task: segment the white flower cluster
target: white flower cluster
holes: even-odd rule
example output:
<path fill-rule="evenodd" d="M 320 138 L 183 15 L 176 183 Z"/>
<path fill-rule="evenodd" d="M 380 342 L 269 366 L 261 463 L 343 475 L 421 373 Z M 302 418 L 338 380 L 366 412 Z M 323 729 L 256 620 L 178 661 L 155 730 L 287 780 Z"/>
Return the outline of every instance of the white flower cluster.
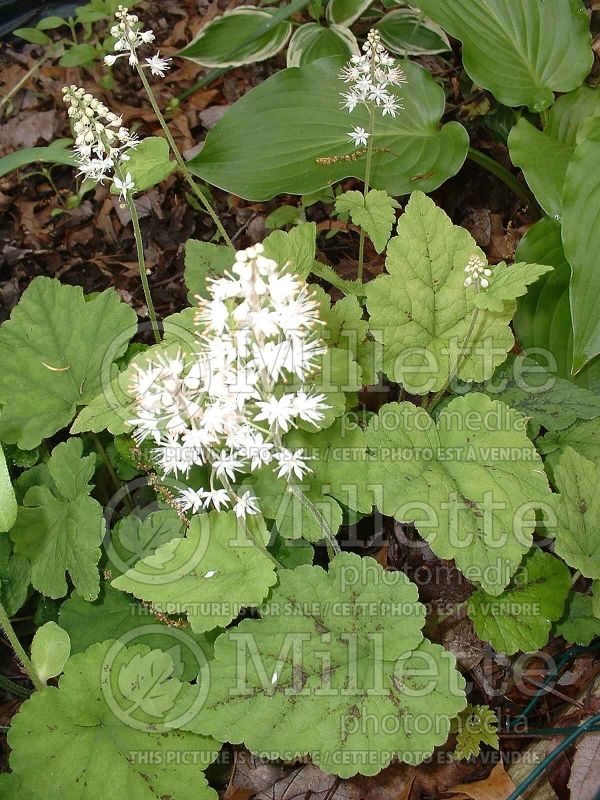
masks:
<path fill-rule="evenodd" d="M 137 66 L 139 62 L 137 51 L 140 46 L 152 43 L 156 37 L 152 30 L 143 31 L 137 15 L 129 13 L 127 8 L 120 5 L 115 13 L 116 23 L 111 29 L 111 34 L 116 40 L 114 46 L 115 54 L 106 55 L 103 62 L 110 67 L 121 57 L 128 57 L 129 64 L 133 67 Z M 171 58 L 161 58 L 159 50 L 154 56 L 145 59 L 146 64 L 150 69 L 152 74 L 163 77 L 169 67 Z"/>
<path fill-rule="evenodd" d="M 344 101 L 342 106 L 352 113 L 358 105 L 366 105 L 368 109 L 373 104 L 381 109 L 383 116 L 390 114 L 393 118 L 402 107 L 397 95 L 390 91 L 390 87 L 403 85 L 407 81 L 403 70 L 395 65 L 395 60 L 382 45 L 377 31 L 373 29 L 369 33 L 363 48 L 363 54 L 352 56 L 351 60 L 342 69 L 339 74 L 340 79 L 352 86 L 349 90 L 340 94 Z M 355 146 L 366 145 L 370 134 L 361 127 L 356 127 L 348 134 Z"/>
<path fill-rule="evenodd" d="M 472 284 L 478 289 L 482 288 L 484 289 L 489 286 L 489 277 L 493 274 L 486 262 L 476 255 L 472 255 L 465 269 L 467 276 L 464 282 L 465 288 Z"/>
<path fill-rule="evenodd" d="M 200 300 L 197 316 L 199 347 L 189 358 L 178 352 L 173 357 L 162 356 L 137 371 L 131 390 L 135 398 L 137 416 L 130 421 L 138 443 L 151 436 L 155 443 L 154 456 L 164 473 L 187 474 L 192 464 L 211 466 L 210 489 L 184 489 L 180 495 L 183 510 L 232 507 L 239 517 L 259 512 L 256 499 L 248 492 L 239 496 L 230 484 L 240 475 L 270 464 L 278 476 L 300 478 L 310 470 L 302 449 L 290 450 L 282 445 L 281 436 L 301 421 L 318 424 L 327 408 L 324 395 L 311 393 L 305 385 L 325 347 L 315 328 L 319 325 L 318 306 L 305 283 L 264 255 L 262 244 L 238 252 L 231 272 L 209 283 L 209 298 Z M 298 389 L 291 391 L 292 380 Z"/>
<path fill-rule="evenodd" d="M 112 178 L 124 197 L 124 191 L 133 189 L 133 183 L 129 174 L 122 180 L 114 176 L 115 168 L 119 171 L 129 159 L 128 151 L 138 145 L 138 140 L 122 123 L 122 118 L 110 111 L 104 104 L 82 88 L 73 85 L 63 88 L 64 101 L 67 105 L 75 137 L 75 150 L 81 172 L 84 176 L 101 183 L 105 178 Z"/>

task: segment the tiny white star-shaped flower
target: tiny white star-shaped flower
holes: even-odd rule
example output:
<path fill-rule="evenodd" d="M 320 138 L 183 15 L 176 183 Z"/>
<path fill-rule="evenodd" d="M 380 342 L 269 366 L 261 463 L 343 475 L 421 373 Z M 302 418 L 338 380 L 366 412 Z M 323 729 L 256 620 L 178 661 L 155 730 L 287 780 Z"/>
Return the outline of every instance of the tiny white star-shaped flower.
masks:
<path fill-rule="evenodd" d="M 370 135 L 365 129 L 357 125 L 352 131 L 348 133 L 348 136 L 353 143 L 356 147 L 361 146 L 367 146 L 368 139 Z"/>
<path fill-rule="evenodd" d="M 128 172 L 123 180 L 122 180 L 117 176 L 114 177 L 114 183 L 115 187 L 119 190 L 121 199 L 126 200 L 128 193 L 134 190 L 135 186 L 131 173 Z"/>
<path fill-rule="evenodd" d="M 146 63 L 150 68 L 152 75 L 156 75 L 160 77 L 163 77 L 170 67 L 171 58 L 161 58 L 158 51 L 155 55 L 150 58 L 146 58 Z"/>

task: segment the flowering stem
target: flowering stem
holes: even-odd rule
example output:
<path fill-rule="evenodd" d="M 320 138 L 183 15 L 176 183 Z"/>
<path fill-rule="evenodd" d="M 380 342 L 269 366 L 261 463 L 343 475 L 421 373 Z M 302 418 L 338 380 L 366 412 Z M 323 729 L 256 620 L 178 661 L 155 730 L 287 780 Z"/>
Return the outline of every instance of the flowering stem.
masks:
<path fill-rule="evenodd" d="M 0 601 L 0 627 L 4 632 L 15 653 L 38 692 L 44 689 L 44 684 L 40 678 L 35 668 L 18 639 L 2 603 Z"/>
<path fill-rule="evenodd" d="M 454 379 L 458 374 L 465 360 L 469 354 L 470 341 L 472 337 L 478 322 L 480 309 L 475 306 L 469 327 L 454 368 L 450 371 L 449 375 L 443 386 L 426 405 L 427 410 L 432 409 L 440 400 Z"/>
<path fill-rule="evenodd" d="M 150 291 L 146 270 L 142 235 L 137 211 L 134 200 L 130 192 L 126 192 L 126 201 L 131 217 L 134 232 L 140 277 L 147 307 L 156 343 L 160 343 L 161 339 L 158 323 Z"/>
<path fill-rule="evenodd" d="M 143 70 L 138 63 L 136 68 L 149 99 L 155 114 L 163 131 L 180 170 L 193 192 L 196 196 L 212 219 L 221 235 L 231 249 L 236 250 L 231 240 L 216 213 L 202 191 L 194 180 L 177 146 L 164 117 L 158 105 L 156 98 Z"/>
<path fill-rule="evenodd" d="M 332 552 L 334 556 L 342 551 L 339 544 L 330 526 L 325 518 L 318 509 L 296 484 L 288 483 L 289 490 L 290 490 L 315 519 L 324 535 L 331 556 Z"/>
<path fill-rule="evenodd" d="M 365 172 L 364 189 L 363 195 L 365 208 L 367 204 L 367 197 L 369 189 L 373 151 L 373 139 L 375 123 L 375 104 L 372 100 L 369 104 L 369 115 L 370 113 L 369 123 L 367 147 Z M 358 273 L 358 281 L 362 283 L 363 279 L 364 256 L 365 234 L 364 229 L 361 228 L 359 244 Z"/>

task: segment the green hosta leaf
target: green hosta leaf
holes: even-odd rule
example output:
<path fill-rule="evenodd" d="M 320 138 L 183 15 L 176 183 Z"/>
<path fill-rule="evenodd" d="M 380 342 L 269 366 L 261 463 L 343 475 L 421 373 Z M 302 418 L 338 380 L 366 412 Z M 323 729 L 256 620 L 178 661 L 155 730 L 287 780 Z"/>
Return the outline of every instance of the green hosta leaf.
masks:
<path fill-rule="evenodd" d="M 553 474 L 562 455 L 571 448 L 581 456 L 593 462 L 600 462 L 600 417 L 595 419 L 577 422 L 568 428 L 557 432 L 551 432 L 536 441 L 539 452 L 545 455 L 546 468 Z"/>
<path fill-rule="evenodd" d="M 491 91 L 500 102 L 509 106 L 527 105 L 535 112 L 552 105 L 555 92 L 569 92 L 582 84 L 591 67 L 593 56 L 590 45 L 589 22 L 585 8 L 579 0 L 555 0 L 551 3 L 540 0 L 454 0 L 450 3 L 445 0 L 417 0 L 419 8 L 442 26 L 449 34 L 463 41 L 463 65 L 473 81 Z"/>
<path fill-rule="evenodd" d="M 570 303 L 573 327 L 573 354 L 572 371 L 577 374 L 592 358 L 600 353 L 600 312 L 596 296 L 596 287 L 600 278 L 600 265 L 594 255 L 600 247 L 600 198 L 594 176 L 600 165 L 600 121 L 596 119 L 594 127 L 578 145 L 568 168 L 563 197 L 563 218 L 562 235 L 565 255 L 572 269 L 570 285 Z"/>
<path fill-rule="evenodd" d="M 192 239 L 188 239 L 185 245 L 185 261 L 184 280 L 188 290 L 188 301 L 192 304 L 196 303 L 195 296 L 208 297 L 206 282 L 208 278 L 221 277 L 224 271 L 232 266 L 234 261 L 234 255 L 229 247 Z"/>
<path fill-rule="evenodd" d="M 95 471 L 95 454 L 82 457 L 83 447 L 81 440 L 71 439 L 55 447 L 48 462 L 48 470 L 54 483 L 54 489 L 43 486 L 32 486 L 26 493 L 23 506 L 19 508 L 17 522 L 10 532 L 16 554 L 25 556 L 32 565 L 31 580 L 34 587 L 43 594 L 52 598 L 63 597 L 67 592 L 67 572 L 79 593 L 88 599 L 97 597 L 99 589 L 98 564 L 104 529 L 102 506 L 89 496 L 92 487 L 89 483 Z"/>
<path fill-rule="evenodd" d="M 84 406 L 100 393 L 104 378 L 108 376 L 111 363 L 124 353 L 136 325 L 135 311 L 121 302 L 115 290 L 107 290 L 87 302 L 80 287 L 65 285 L 54 279 L 39 276 L 32 281 L 12 313 L 11 318 L 0 327 L 0 400 L 4 405 L 0 419 L 0 439 L 26 449 L 33 449 L 42 441 L 70 423 L 78 406 Z"/>
<path fill-rule="evenodd" d="M 545 274 L 552 271 L 553 267 L 537 264 L 516 263 L 509 266 L 505 262 L 501 262 L 492 268 L 492 275 L 490 279 L 490 286 L 484 291 L 478 293 L 474 298 L 474 305 L 480 309 L 498 312 L 502 312 L 507 303 L 526 294 L 528 286 L 536 281 Z"/>
<path fill-rule="evenodd" d="M 304 67 L 283 70 L 243 96 L 209 133 L 203 148 L 188 164 L 195 174 L 225 190 L 247 199 L 264 200 L 281 193 L 309 194 L 351 176 L 365 179 L 366 150 L 357 157 L 347 134 L 356 125 L 368 129 L 368 111 L 358 107 L 351 117 L 340 106 L 340 93 L 346 85 L 337 77 L 342 60 L 326 59 Z M 445 100 L 443 91 L 428 73 L 416 64 L 406 63 L 404 67 L 410 88 L 403 98 L 404 109 L 395 118 L 378 115 L 375 126 L 373 159 L 370 185 L 393 196 L 408 193 L 417 187 L 430 192 L 459 170 L 466 156 L 468 141 L 465 129 L 454 121 L 439 128 Z"/>
<path fill-rule="evenodd" d="M 514 408 L 534 422 L 550 431 L 558 431 L 563 430 L 574 424 L 578 419 L 592 419 L 600 416 L 600 398 L 583 388 L 552 373 L 535 361 L 533 357 L 526 352 L 515 356 L 510 354 L 506 362 L 497 369 L 492 379 L 482 385 L 475 387 L 477 391 L 483 391 L 490 396 Z"/>
<path fill-rule="evenodd" d="M 212 655 L 212 644 L 206 636 L 195 634 L 190 630 L 170 626 L 154 617 L 151 612 L 125 594 L 114 589 L 109 584 L 103 583 L 97 600 L 89 603 L 74 593 L 61 605 L 58 624 L 70 634 L 72 654 L 86 650 L 90 645 L 110 639 L 120 639 L 125 645 L 142 644 L 152 649 L 169 653 L 173 661 L 173 675 L 181 680 L 191 680 L 201 673 L 206 662 Z"/>
<path fill-rule="evenodd" d="M 61 164 L 76 167 L 75 156 L 73 151 L 56 146 L 50 146 L 46 147 L 39 147 L 25 148 L 8 154 L 0 159 L 0 178 L 12 171 L 38 162 L 56 164 Z"/>
<path fill-rule="evenodd" d="M 375 494 L 377 506 L 382 513 L 403 522 L 412 522 L 441 559 L 453 559 L 467 578 L 495 596 L 501 594 L 531 545 L 535 521 L 534 508 L 543 506 L 549 495 L 549 488 L 540 457 L 525 433 L 526 420 L 514 410 L 481 394 L 473 393 L 450 402 L 440 413 L 437 425 L 423 409 L 406 402 L 386 404 L 370 422 L 366 431 L 367 445 L 372 452 L 367 481 Z"/>
<path fill-rule="evenodd" d="M 11 542 L 8 537 L 4 536 L 0 538 L 0 601 L 4 607 L 7 614 L 10 617 L 17 613 L 26 600 L 29 586 L 31 569 L 28 560 L 21 556 L 13 554 Z"/>
<path fill-rule="evenodd" d="M 378 190 L 370 190 L 365 198 L 361 192 L 355 191 L 348 191 L 338 196 L 335 205 L 337 213 L 348 213 L 355 225 L 361 227 L 373 242 L 377 254 L 383 252 L 390 237 L 396 216 L 395 211 L 400 205 L 384 191 Z"/>
<path fill-rule="evenodd" d="M 287 67 L 294 67 L 304 66 L 323 58 L 343 58 L 347 60 L 354 54 L 359 54 L 359 48 L 356 39 L 348 27 L 337 25 L 333 25 L 325 28 L 317 23 L 308 23 L 298 27 L 289 42 L 287 53 Z"/>
<path fill-rule="evenodd" d="M 143 191 L 152 187 L 164 180 L 176 169 L 176 162 L 171 160 L 168 142 L 163 137 L 146 137 L 130 153 L 130 158 L 123 169 L 132 176 L 135 186 L 135 191 Z"/>
<path fill-rule="evenodd" d="M 510 586 L 499 596 L 492 596 L 480 590 L 469 599 L 468 612 L 479 638 L 490 642 L 497 651 L 511 655 L 518 651 L 533 652 L 545 646 L 548 640 L 551 624 L 561 618 L 570 585 L 570 574 L 568 568 L 559 560 L 552 555 L 535 548 L 525 558 L 514 576 Z"/>
<path fill-rule="evenodd" d="M 392 380 L 402 383 L 410 393 L 423 394 L 443 388 L 451 376 L 472 323 L 477 293 L 473 287 L 464 287 L 465 267 L 472 255 L 484 256 L 466 230 L 452 224 L 446 214 L 421 192 L 414 192 L 398 222 L 398 235 L 389 242 L 386 266 L 389 274 L 380 276 L 367 284 L 366 289 L 371 332 L 375 339 L 383 344 L 383 370 Z M 513 347 L 514 339 L 508 324 L 515 308 L 508 303 L 501 312 L 481 312 L 470 339 L 469 354 L 462 361 L 457 375 L 464 380 L 485 380 L 491 376 L 495 367 L 505 359 L 505 353 Z"/>
<path fill-rule="evenodd" d="M 560 494 L 552 496 L 553 504 L 557 517 L 557 527 L 555 533 L 555 552 L 572 567 L 588 578 L 600 578 L 600 538 L 598 534 L 600 527 L 600 498 L 598 494 L 598 487 L 600 483 L 600 463 L 587 460 L 573 449 L 567 446 L 554 469 L 555 481 Z"/>
<path fill-rule="evenodd" d="M 281 265 L 289 264 L 289 269 L 303 279 L 307 278 L 312 268 L 315 259 L 316 245 L 316 224 L 312 222 L 299 224 L 288 232 L 278 231 L 272 232 L 263 242 L 265 256 L 274 260 Z"/>
<path fill-rule="evenodd" d="M 567 606 L 564 616 L 556 625 L 554 631 L 558 635 L 563 636 L 567 642 L 574 643 L 587 647 L 595 637 L 600 636 L 600 620 L 594 615 L 593 606 L 593 601 L 591 597 L 580 593 L 573 593 Z"/>
<path fill-rule="evenodd" d="M 452 727 L 457 731 L 456 747 L 452 754 L 453 758 L 459 760 L 467 760 L 472 757 L 479 756 L 482 744 L 486 744 L 497 750 L 499 749 L 499 740 L 497 731 L 498 721 L 496 714 L 492 709 L 484 705 L 469 705 L 459 714 Z"/>
<path fill-rule="evenodd" d="M 273 562 L 245 537 L 239 528 L 234 512 L 211 512 L 193 517 L 185 539 L 178 538 L 160 548 L 112 583 L 115 588 L 132 593 L 135 597 L 151 603 L 155 610 L 173 614 L 186 614 L 194 632 L 201 633 L 227 624 L 239 614 L 241 609 L 260 603 L 276 580 Z"/>
<path fill-rule="evenodd" d="M 327 19 L 330 24 L 341 24 L 349 26 L 359 18 L 369 7 L 374 0 L 329 0 L 326 11 Z"/>
<path fill-rule="evenodd" d="M 417 599 L 417 588 L 400 572 L 385 573 L 375 560 L 344 552 L 333 559 L 326 574 L 320 567 L 306 566 L 280 572 L 280 582 L 269 601 L 261 610 L 261 620 L 246 620 L 217 638 L 210 687 L 203 709 L 191 725 L 194 730 L 210 731 L 219 739 L 244 743 L 251 751 L 276 757 L 309 754 L 320 769 L 346 778 L 358 773 L 375 774 L 388 765 L 397 752 L 403 760 L 417 764 L 447 738 L 451 720 L 465 705 L 464 682 L 455 669 L 453 655 L 421 638 L 425 611 Z M 417 730 L 410 720 L 427 717 L 430 723 Z"/>
<path fill-rule="evenodd" d="M 411 55 L 415 56 L 441 53 L 451 50 L 448 38 L 441 27 L 412 8 L 401 8 L 393 10 L 387 14 L 377 23 L 376 27 L 383 43 L 387 49 L 394 53 L 405 56 Z"/>
<path fill-rule="evenodd" d="M 267 11 L 257 9 L 251 6 L 240 6 L 212 20 L 203 26 L 193 41 L 177 54 L 203 66 L 218 67 L 234 67 L 265 60 L 272 57 L 284 47 L 291 33 L 292 27 L 288 21 L 279 22 L 266 32 L 260 33 L 273 16 Z"/>
<path fill-rule="evenodd" d="M 554 271 L 545 276 L 530 288 L 526 296 L 520 298 L 514 324 L 518 339 L 524 349 L 533 348 L 532 352 L 544 366 L 561 377 L 573 380 L 579 385 L 589 389 L 596 394 L 600 394 L 600 359 L 595 359 L 575 376 L 571 375 L 573 340 L 569 295 L 569 285 L 571 270 L 564 254 L 560 226 L 552 220 L 546 218 L 533 225 L 520 242 L 516 255 L 518 260 L 549 264 L 555 267 Z"/>
<path fill-rule="evenodd" d="M 31 659 L 37 673 L 45 685 L 48 679 L 60 675 L 69 658 L 71 651 L 70 639 L 67 632 L 54 622 L 49 621 L 37 629 L 31 645 Z"/>
<path fill-rule="evenodd" d="M 12 769 L 21 779 L 22 797 L 33 797 L 37 794 L 47 800 L 91 800 L 101 795 L 109 780 L 111 793 L 129 800 L 217 800 L 217 793 L 208 787 L 202 771 L 215 757 L 215 745 L 211 740 L 190 733 L 164 730 L 161 718 L 140 708 L 139 699 L 129 700 L 135 685 L 148 687 L 153 672 L 163 690 L 171 683 L 179 690 L 181 686 L 176 679 L 165 680 L 165 671 L 159 672 L 156 665 L 167 658 L 163 653 L 140 646 L 126 648 L 106 641 L 72 657 L 66 666 L 58 688 L 48 687 L 27 700 L 13 719 L 9 735 Z M 121 674 L 130 678 L 127 695 L 119 685 Z"/>
<path fill-rule="evenodd" d="M 15 495 L 3 450 L 0 445 L 0 532 L 6 532 L 12 527 L 16 519 L 17 513 L 17 505 Z"/>
<path fill-rule="evenodd" d="M 559 98 L 549 111 L 548 121 L 543 130 L 539 130 L 523 117 L 517 123 L 513 128 L 508 139 L 511 161 L 522 169 L 526 179 L 536 198 L 548 215 L 558 220 L 562 219 L 562 196 L 568 164 L 574 153 L 576 144 L 584 137 L 590 118 L 600 116 L 600 92 L 585 85 L 575 91 Z"/>

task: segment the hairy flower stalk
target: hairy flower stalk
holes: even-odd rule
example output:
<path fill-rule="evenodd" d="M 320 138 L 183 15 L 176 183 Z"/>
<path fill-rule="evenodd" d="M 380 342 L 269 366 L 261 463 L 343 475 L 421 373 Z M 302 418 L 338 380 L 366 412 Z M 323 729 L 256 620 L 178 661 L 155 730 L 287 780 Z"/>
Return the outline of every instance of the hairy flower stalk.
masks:
<path fill-rule="evenodd" d="M 394 118 L 402 108 L 401 99 L 393 92 L 393 87 L 398 87 L 406 83 L 405 73 L 395 64 L 395 60 L 382 45 L 378 31 L 372 28 L 367 37 L 362 55 L 354 55 L 339 73 L 339 78 L 349 85 L 349 90 L 340 93 L 343 100 L 342 106 L 351 114 L 358 106 L 364 106 L 369 114 L 369 125 L 368 130 L 356 125 L 347 135 L 355 147 L 367 147 L 365 170 L 364 191 L 364 205 L 369 191 L 373 149 L 373 143 L 376 115 L 378 111 L 384 116 L 389 115 Z M 365 231 L 361 230 L 359 243 L 358 280 L 363 281 Z"/>
<path fill-rule="evenodd" d="M 131 13 L 121 5 L 115 13 L 116 23 L 111 29 L 111 35 L 115 38 L 114 53 L 104 57 L 105 65 L 113 66 L 120 57 L 127 57 L 129 65 L 136 69 L 149 100 L 182 174 L 195 195 L 212 219 L 224 240 L 233 250 L 234 247 L 218 216 L 203 192 L 193 178 L 178 148 L 160 108 L 145 72 L 148 68 L 152 74 L 163 77 L 170 67 L 171 58 L 161 58 L 159 52 L 141 62 L 137 49 L 154 41 L 156 35 L 150 30 L 144 31 L 137 15 Z"/>
<path fill-rule="evenodd" d="M 81 174 L 99 184 L 109 179 L 119 191 L 121 200 L 128 206 L 132 220 L 136 245 L 140 278 L 151 323 L 156 341 L 160 341 L 160 332 L 147 278 L 141 231 L 137 211 L 133 197 L 135 185 L 131 175 L 127 170 L 127 163 L 130 158 L 129 151 L 137 146 L 139 140 L 122 125 L 122 119 L 107 108 L 104 104 L 82 88 L 73 85 L 63 88 L 64 101 L 68 107 L 68 112 L 75 135 L 75 151 Z"/>
<path fill-rule="evenodd" d="M 138 443 L 150 437 L 156 445 L 152 453 L 164 474 L 187 475 L 194 464 L 210 466 L 210 485 L 202 489 L 185 488 L 179 501 L 185 510 L 222 509 L 232 508 L 240 519 L 260 513 L 258 501 L 247 488 L 233 489 L 243 476 L 266 466 L 291 483 L 312 471 L 303 449 L 288 450 L 281 438 L 299 422 L 320 423 L 327 408 L 324 395 L 310 391 L 310 380 L 326 347 L 319 335 L 318 305 L 304 282 L 263 254 L 262 244 L 238 252 L 231 272 L 209 283 L 209 298 L 200 298 L 196 320 L 199 346 L 194 354 L 161 355 L 144 368 L 138 368 L 131 390 L 136 402 L 136 417 L 130 420 Z"/>

